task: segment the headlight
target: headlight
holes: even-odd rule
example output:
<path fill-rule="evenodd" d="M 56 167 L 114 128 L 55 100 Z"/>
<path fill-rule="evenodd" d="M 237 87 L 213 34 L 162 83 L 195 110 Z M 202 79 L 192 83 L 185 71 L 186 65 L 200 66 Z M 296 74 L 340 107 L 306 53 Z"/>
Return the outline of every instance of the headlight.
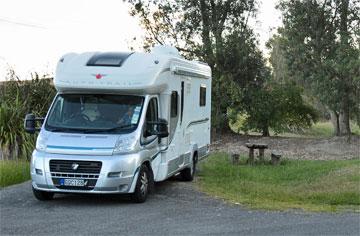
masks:
<path fill-rule="evenodd" d="M 44 135 L 40 134 L 39 135 L 36 142 L 36 149 L 39 151 L 45 151 L 47 146 L 46 144 L 47 142 L 47 137 L 44 137 Z"/>
<path fill-rule="evenodd" d="M 117 141 L 114 148 L 113 154 L 116 154 L 129 152 L 133 151 L 136 145 L 137 141 L 137 140 L 134 136 L 131 136 L 127 137 L 120 137 Z"/>

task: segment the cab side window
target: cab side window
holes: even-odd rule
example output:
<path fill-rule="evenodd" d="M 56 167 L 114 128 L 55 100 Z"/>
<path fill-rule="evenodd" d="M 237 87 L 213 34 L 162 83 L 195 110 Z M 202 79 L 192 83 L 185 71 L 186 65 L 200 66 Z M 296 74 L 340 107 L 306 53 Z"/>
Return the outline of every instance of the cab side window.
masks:
<path fill-rule="evenodd" d="M 158 105 L 157 98 L 152 98 L 149 103 L 146 115 L 146 123 L 144 131 L 144 137 L 152 136 L 151 135 L 155 130 L 156 132 L 156 125 L 152 123 L 159 121 L 158 120 Z"/>

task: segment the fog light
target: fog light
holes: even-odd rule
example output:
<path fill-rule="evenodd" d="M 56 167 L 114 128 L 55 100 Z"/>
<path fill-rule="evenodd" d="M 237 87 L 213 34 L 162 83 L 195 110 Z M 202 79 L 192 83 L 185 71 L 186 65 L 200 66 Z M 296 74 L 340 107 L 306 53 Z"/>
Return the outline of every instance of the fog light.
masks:
<path fill-rule="evenodd" d="M 40 169 L 35 169 L 36 174 L 39 175 L 43 175 L 43 171 Z"/>
<path fill-rule="evenodd" d="M 121 176 L 121 172 L 109 172 L 108 175 L 109 178 L 120 177 Z"/>
<path fill-rule="evenodd" d="M 128 185 L 124 184 L 126 185 L 120 185 L 119 188 L 119 192 L 124 192 L 128 190 Z"/>

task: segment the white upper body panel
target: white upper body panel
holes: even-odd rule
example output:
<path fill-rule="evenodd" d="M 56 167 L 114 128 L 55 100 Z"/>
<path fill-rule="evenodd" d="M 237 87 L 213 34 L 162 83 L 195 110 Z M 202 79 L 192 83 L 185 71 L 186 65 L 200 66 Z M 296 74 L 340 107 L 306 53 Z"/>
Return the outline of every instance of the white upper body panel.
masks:
<path fill-rule="evenodd" d="M 96 64 L 88 64 L 99 56 L 101 62 L 101 55 L 118 55 L 122 53 L 108 53 L 88 52 L 80 54 L 70 53 L 63 56 L 58 63 L 54 82 L 56 89 L 60 92 L 76 91 L 79 92 L 85 91 L 110 92 L 119 92 L 133 94 L 151 94 L 160 93 L 165 90 L 174 78 L 168 78 L 160 75 L 161 73 L 170 71 L 173 74 L 180 74 L 197 77 L 208 78 L 210 79 L 211 75 L 210 67 L 205 64 L 194 61 L 189 61 L 181 58 L 176 49 L 168 46 L 160 46 L 154 48 L 153 53 L 136 53 L 121 54 L 125 57 L 119 59 L 120 65 L 113 65 L 107 66 L 106 63 L 102 65 Z M 103 62 L 107 60 L 103 58 Z"/>

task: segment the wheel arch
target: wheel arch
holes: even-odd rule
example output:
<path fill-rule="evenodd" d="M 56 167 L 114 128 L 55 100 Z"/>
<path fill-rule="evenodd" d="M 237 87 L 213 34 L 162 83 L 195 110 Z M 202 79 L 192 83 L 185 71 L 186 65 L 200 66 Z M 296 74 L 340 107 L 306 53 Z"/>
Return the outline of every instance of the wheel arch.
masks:
<path fill-rule="evenodd" d="M 150 160 L 144 160 L 146 161 L 142 162 L 143 163 L 139 166 L 144 165 L 145 165 L 151 173 L 153 179 L 153 171 L 151 165 Z"/>
<path fill-rule="evenodd" d="M 197 163 L 198 161 L 198 150 L 195 150 L 192 157 L 194 162 Z"/>
<path fill-rule="evenodd" d="M 154 188 L 154 176 L 153 169 L 152 169 L 150 160 L 146 160 L 140 165 L 144 165 L 148 168 L 150 175 L 150 182 L 149 189 L 150 193 L 153 192 Z"/>
<path fill-rule="evenodd" d="M 195 143 L 192 147 L 192 153 L 191 157 L 193 161 L 195 161 L 196 164 L 198 160 L 198 145 L 196 144 Z"/>
<path fill-rule="evenodd" d="M 139 171 L 142 165 L 145 165 L 148 169 L 150 174 L 151 180 L 151 186 L 150 190 L 152 190 L 154 179 L 153 169 L 152 171 L 150 160 L 147 159 L 142 162 L 141 163 L 137 168 L 134 175 L 131 186 L 130 185 L 129 193 L 133 193 L 135 189 L 135 187 L 137 180 L 139 177 Z"/>

